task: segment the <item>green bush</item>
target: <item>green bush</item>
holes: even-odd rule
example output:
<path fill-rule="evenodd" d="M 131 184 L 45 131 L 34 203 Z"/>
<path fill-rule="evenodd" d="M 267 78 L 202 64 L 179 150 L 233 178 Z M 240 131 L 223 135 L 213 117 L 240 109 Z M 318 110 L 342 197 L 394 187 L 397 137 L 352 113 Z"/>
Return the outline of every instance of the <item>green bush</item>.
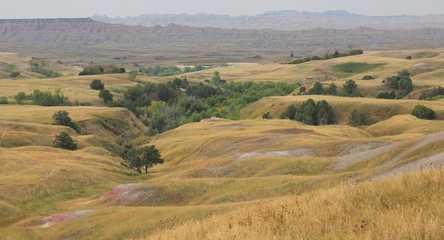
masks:
<path fill-rule="evenodd" d="M 9 102 L 8 103 L 8 98 L 4 96 L 1 96 L 0 99 L 0 104 L 8 104 Z"/>
<path fill-rule="evenodd" d="M 111 91 L 103 89 L 101 90 L 100 90 L 99 94 L 99 98 L 103 99 L 105 103 L 112 102 L 113 100 L 113 95 L 109 92 Z"/>
<path fill-rule="evenodd" d="M 351 112 L 349 119 L 350 124 L 356 126 L 367 125 L 368 123 L 367 117 L 368 113 L 362 110 L 358 109 L 359 110 L 355 109 Z"/>
<path fill-rule="evenodd" d="M 374 77 L 369 75 L 364 75 L 366 76 L 363 76 L 362 80 L 369 80 L 376 79 Z"/>
<path fill-rule="evenodd" d="M 436 112 L 431 109 L 423 105 L 416 105 L 411 114 L 416 117 L 421 119 L 430 120 L 435 120 L 436 118 Z"/>
<path fill-rule="evenodd" d="M 77 149 L 77 145 L 65 130 L 59 133 L 61 134 L 55 136 L 55 139 L 53 143 L 54 147 L 59 148 L 70 150 L 75 150 Z"/>
<path fill-rule="evenodd" d="M 73 122 L 71 118 L 69 117 L 69 113 L 66 111 L 58 111 L 54 113 L 52 117 L 54 120 L 54 124 L 57 125 L 67 126 L 72 128 L 77 132 L 79 131 L 78 126 L 77 124 Z"/>
<path fill-rule="evenodd" d="M 101 81 L 100 79 L 97 79 L 93 80 L 90 84 L 90 88 L 96 90 L 100 90 L 104 89 L 104 85 Z"/>

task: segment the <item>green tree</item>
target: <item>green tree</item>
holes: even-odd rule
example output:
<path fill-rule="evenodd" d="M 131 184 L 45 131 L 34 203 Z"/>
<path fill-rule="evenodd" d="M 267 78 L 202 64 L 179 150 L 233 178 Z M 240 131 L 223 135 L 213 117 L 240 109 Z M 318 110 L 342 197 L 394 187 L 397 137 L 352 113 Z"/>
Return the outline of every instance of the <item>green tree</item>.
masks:
<path fill-rule="evenodd" d="M 362 96 L 358 89 L 356 82 L 352 80 L 348 80 L 343 86 L 343 94 L 344 96 L 353 97 L 358 97 Z"/>
<path fill-rule="evenodd" d="M 23 104 L 24 101 L 28 99 L 27 95 L 25 94 L 27 93 L 21 92 L 17 93 L 14 97 L 14 100 L 15 98 L 17 104 Z"/>
<path fill-rule="evenodd" d="M 213 74 L 212 79 L 210 80 L 214 81 L 218 81 L 216 82 L 221 81 L 220 73 L 217 71 L 216 70 Z"/>
<path fill-rule="evenodd" d="M 53 143 L 54 147 L 59 148 L 70 150 L 75 150 L 77 149 L 77 145 L 65 130 L 59 133 L 61 134 L 55 136 L 55 139 Z"/>
<path fill-rule="evenodd" d="M 430 120 L 434 120 L 436 119 L 436 115 L 435 111 L 432 110 L 434 109 L 431 109 L 423 105 L 416 105 L 411 114 L 421 119 Z"/>
<path fill-rule="evenodd" d="M 413 84 L 411 78 L 407 76 L 404 76 L 399 80 L 398 85 L 399 93 L 401 96 L 405 96 L 409 94 L 409 93 L 413 91 Z"/>
<path fill-rule="evenodd" d="M 8 103 L 8 98 L 5 96 L 0 96 L 0 104 L 8 104 L 9 102 Z"/>
<path fill-rule="evenodd" d="M 305 86 L 301 86 L 299 89 L 299 94 L 305 94 L 306 90 L 306 87 Z"/>
<path fill-rule="evenodd" d="M 330 95 L 336 96 L 338 94 L 337 89 L 337 87 L 335 83 L 332 83 L 327 90 L 327 94 Z"/>
<path fill-rule="evenodd" d="M 130 73 L 129 76 L 129 81 L 134 81 L 135 80 L 137 76 L 137 72 L 135 71 L 134 71 Z"/>
<path fill-rule="evenodd" d="M 308 94 L 311 95 L 322 95 L 323 93 L 323 87 L 321 83 L 322 82 L 317 81 L 311 89 L 309 89 Z"/>
<path fill-rule="evenodd" d="M 96 90 L 100 90 L 104 89 L 104 85 L 101 81 L 100 79 L 97 79 L 93 80 L 90 84 L 90 88 Z"/>
<path fill-rule="evenodd" d="M 164 162 L 158 150 L 157 150 L 154 145 L 148 146 L 142 147 L 135 149 L 131 148 L 127 148 L 123 151 L 121 155 L 125 162 L 121 164 L 133 170 L 137 170 L 141 174 L 143 169 L 147 174 L 148 169 L 158 164 L 163 164 Z"/>
<path fill-rule="evenodd" d="M 355 109 L 351 112 L 349 119 L 350 124 L 356 126 L 367 125 L 368 123 L 367 117 L 368 113 L 362 110 L 358 109 L 359 110 Z"/>
<path fill-rule="evenodd" d="M 113 95 L 109 92 L 111 91 L 103 89 L 101 90 L 100 90 L 99 94 L 99 98 L 103 99 L 105 103 L 110 102 L 114 101 L 113 100 Z"/>
<path fill-rule="evenodd" d="M 75 124 L 69 116 L 69 112 L 65 111 L 58 111 L 54 113 L 52 117 L 54 120 L 54 124 L 57 125 L 67 126 L 72 128 L 76 131 L 78 132 L 78 128 L 77 124 Z"/>
<path fill-rule="evenodd" d="M 20 74 L 20 72 L 16 71 L 14 71 L 10 73 L 9 77 L 12 78 L 16 79 Z"/>

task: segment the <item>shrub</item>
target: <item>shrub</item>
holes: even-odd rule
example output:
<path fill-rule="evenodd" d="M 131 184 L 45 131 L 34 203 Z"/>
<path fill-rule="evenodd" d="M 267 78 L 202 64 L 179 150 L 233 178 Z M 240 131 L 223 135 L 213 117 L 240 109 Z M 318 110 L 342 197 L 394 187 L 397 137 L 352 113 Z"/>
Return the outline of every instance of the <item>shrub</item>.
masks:
<path fill-rule="evenodd" d="M 109 92 L 111 91 L 103 89 L 101 90 L 100 90 L 99 94 L 99 98 L 103 99 L 105 103 L 110 102 L 114 101 L 113 100 L 113 95 Z"/>
<path fill-rule="evenodd" d="M 18 77 L 20 74 L 20 72 L 16 71 L 12 71 L 14 72 L 11 72 L 9 76 L 10 78 L 14 78 L 14 79 Z"/>
<path fill-rule="evenodd" d="M 416 117 L 421 119 L 430 120 L 435 120 L 436 118 L 436 112 L 431 109 L 422 105 L 416 105 L 411 114 Z"/>
<path fill-rule="evenodd" d="M 377 95 L 376 98 L 383 99 L 394 99 L 396 98 L 396 94 L 395 91 L 391 91 L 393 92 L 388 93 L 390 92 L 382 92 Z"/>
<path fill-rule="evenodd" d="M 54 147 L 59 148 L 70 150 L 75 150 L 77 149 L 77 145 L 65 130 L 59 133 L 61 134 L 55 136 L 55 139 L 53 143 L 54 145 Z"/>
<path fill-rule="evenodd" d="M 54 113 L 52 117 L 54 120 L 54 124 L 57 125 L 67 126 L 72 128 L 77 132 L 78 132 L 78 128 L 77 124 L 73 122 L 71 118 L 69 117 L 69 113 L 66 111 L 58 111 Z"/>
<path fill-rule="evenodd" d="M 366 76 L 363 76 L 362 80 L 369 80 L 376 79 L 374 77 L 369 75 L 364 75 Z"/>
<path fill-rule="evenodd" d="M 0 104 L 8 104 L 9 102 L 8 103 L 8 98 L 4 96 L 1 96 L 0 99 Z"/>
<path fill-rule="evenodd" d="M 412 56 L 407 56 L 406 58 L 407 60 L 411 60 L 412 58 Z"/>
<path fill-rule="evenodd" d="M 368 123 L 367 117 L 368 113 L 364 111 L 359 109 L 360 110 L 354 109 L 351 113 L 349 120 L 351 125 L 359 126 L 363 125 L 367 125 Z"/>
<path fill-rule="evenodd" d="M 96 90 L 100 90 L 104 89 L 104 85 L 101 81 L 100 79 L 97 79 L 93 80 L 90 84 L 90 88 Z"/>

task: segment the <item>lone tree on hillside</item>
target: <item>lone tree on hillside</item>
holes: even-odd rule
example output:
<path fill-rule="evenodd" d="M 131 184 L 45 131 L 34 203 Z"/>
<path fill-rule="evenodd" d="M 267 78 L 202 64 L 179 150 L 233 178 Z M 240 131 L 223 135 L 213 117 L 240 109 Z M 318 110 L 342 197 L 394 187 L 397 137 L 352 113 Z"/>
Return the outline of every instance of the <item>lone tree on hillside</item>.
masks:
<path fill-rule="evenodd" d="M 16 79 L 20 74 L 20 72 L 16 71 L 14 71 L 10 73 L 9 77 L 12 78 Z"/>
<path fill-rule="evenodd" d="M 55 139 L 53 143 L 54 147 L 59 148 L 70 150 L 75 150 L 77 149 L 77 145 L 65 130 L 59 133 L 61 134 L 55 136 Z"/>
<path fill-rule="evenodd" d="M 430 120 L 435 120 L 436 118 L 436 112 L 431 109 L 423 105 L 416 105 L 411 114 L 421 119 Z"/>
<path fill-rule="evenodd" d="M 77 124 L 73 122 L 71 118 L 69 116 L 69 112 L 65 111 L 58 111 L 54 113 L 52 117 L 54 120 L 54 124 L 57 125 L 67 126 L 72 128 L 78 132 L 78 128 Z"/>
<path fill-rule="evenodd" d="M 356 126 L 367 125 L 368 123 L 367 117 L 368 113 L 362 110 L 358 109 L 354 109 L 351 113 L 351 114 L 349 118 L 350 124 Z"/>
<path fill-rule="evenodd" d="M 104 84 L 100 81 L 102 80 L 96 79 L 92 81 L 90 85 L 91 89 L 98 90 L 100 90 L 104 89 Z"/>
<path fill-rule="evenodd" d="M 125 162 L 121 164 L 130 169 L 137 170 L 141 174 L 143 169 L 146 174 L 148 169 L 158 164 L 163 164 L 164 162 L 158 150 L 157 150 L 154 145 L 149 146 L 141 147 L 136 149 L 132 148 L 126 148 L 121 155 Z"/>
<path fill-rule="evenodd" d="M 355 81 L 351 80 L 348 80 L 343 86 L 343 91 L 342 95 L 344 96 L 351 97 L 361 97 L 362 95 L 359 90 Z"/>
<path fill-rule="evenodd" d="M 99 94 L 99 98 L 103 99 L 105 103 L 110 102 L 114 101 L 113 100 L 113 95 L 109 92 L 111 91 L 107 90 L 101 89 L 103 90 L 100 90 Z"/>

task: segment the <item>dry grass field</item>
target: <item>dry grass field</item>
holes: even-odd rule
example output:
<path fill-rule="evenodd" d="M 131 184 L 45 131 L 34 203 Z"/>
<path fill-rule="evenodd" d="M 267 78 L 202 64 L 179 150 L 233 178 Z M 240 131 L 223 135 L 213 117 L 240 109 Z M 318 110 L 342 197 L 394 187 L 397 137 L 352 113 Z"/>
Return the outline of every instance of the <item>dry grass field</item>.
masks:
<path fill-rule="evenodd" d="M 100 77 L 107 87 L 119 88 L 133 84 L 126 74 L 82 77 L 74 76 L 51 79 L 38 79 L 30 75 L 15 79 L 1 79 L 0 96 L 10 96 L 19 91 L 62 89 L 72 99 L 84 99 L 96 105 L 88 107 L 46 107 L 27 105 L 0 105 L 0 239 L 254 239 L 444 239 L 444 182 L 442 166 L 444 162 L 444 101 L 392 100 L 322 96 L 289 96 L 264 98 L 244 109 L 238 121 L 214 118 L 188 124 L 152 137 L 146 136 L 147 128 L 129 111 L 122 108 L 109 108 L 94 100 L 97 93 L 89 88 L 89 81 Z M 381 80 L 405 68 L 414 72 L 413 81 L 415 85 L 426 88 L 439 85 L 443 80 L 441 67 L 443 49 L 430 50 L 370 52 L 363 55 L 295 65 L 269 64 L 240 64 L 188 74 L 188 79 L 196 82 L 211 77 L 213 71 L 218 70 L 227 81 L 275 81 L 300 82 L 309 85 L 319 78 L 339 83 L 348 79 L 362 79 L 362 75 L 375 75 L 376 80 L 357 81 L 358 85 L 371 95 L 382 86 Z M 333 107 L 338 125 L 312 126 L 294 121 L 277 119 L 288 105 L 301 103 L 309 98 L 319 101 L 325 98 Z M 156 145 L 166 163 L 150 168 L 147 175 L 140 175 L 123 167 L 118 153 L 127 142 L 135 146 Z M 387 63 L 372 71 L 342 78 L 331 69 L 337 63 L 352 62 Z M 54 135 L 65 129 L 79 145 L 79 150 L 71 151 L 53 148 Z M 81 131 L 77 133 L 68 127 L 53 125 L 52 113 L 67 110 L 72 120 L 78 123 Z M 355 107 L 368 111 L 371 125 L 355 127 L 347 125 L 350 113 Z M 437 111 L 438 120 L 421 120 L 409 114 L 416 104 L 423 104 Z M 414 65 L 422 62 L 436 66 L 422 73 L 414 71 Z M 140 77 L 144 81 L 165 81 L 174 77 L 160 78 Z M 262 113 L 270 112 L 273 119 L 262 119 Z M 406 60 L 405 55 L 411 55 L 414 60 Z"/>

